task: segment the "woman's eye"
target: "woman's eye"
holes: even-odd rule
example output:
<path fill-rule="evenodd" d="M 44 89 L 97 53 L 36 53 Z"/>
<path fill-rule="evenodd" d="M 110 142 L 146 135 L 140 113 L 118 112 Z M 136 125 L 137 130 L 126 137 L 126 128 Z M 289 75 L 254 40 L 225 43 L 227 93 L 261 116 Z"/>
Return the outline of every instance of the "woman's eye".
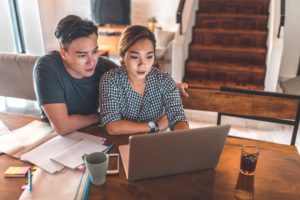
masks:
<path fill-rule="evenodd" d="M 153 55 L 149 56 L 147 56 L 147 59 L 152 59 L 153 57 Z"/>
<path fill-rule="evenodd" d="M 138 57 L 136 56 L 130 56 L 131 59 L 138 59 Z"/>

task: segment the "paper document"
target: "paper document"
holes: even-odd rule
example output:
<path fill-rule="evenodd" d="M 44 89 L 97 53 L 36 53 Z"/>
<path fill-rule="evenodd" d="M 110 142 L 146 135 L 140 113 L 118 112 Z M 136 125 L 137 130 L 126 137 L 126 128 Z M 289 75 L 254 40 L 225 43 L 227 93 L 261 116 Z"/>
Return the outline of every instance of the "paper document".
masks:
<path fill-rule="evenodd" d="M 10 131 L 0 119 L 0 136 L 3 135 L 11 133 Z"/>
<path fill-rule="evenodd" d="M 38 166 L 46 171 L 50 173 L 54 173 L 63 169 L 65 165 L 60 164 L 57 162 L 50 159 L 59 154 L 65 152 L 64 156 L 69 157 L 67 162 L 73 162 L 75 158 L 78 159 L 78 155 L 74 157 L 74 152 L 66 150 L 71 147 L 75 144 L 83 140 L 90 140 L 88 141 L 94 140 L 91 142 L 98 141 L 98 146 L 96 147 L 100 150 L 105 139 L 104 138 L 91 135 L 79 132 L 75 132 L 64 136 L 59 135 L 45 142 L 39 146 L 26 153 L 21 156 L 21 159 L 28 161 Z M 91 145 L 94 146 L 96 145 Z"/>
<path fill-rule="evenodd" d="M 74 144 L 78 142 L 78 140 L 68 138 L 68 137 L 61 136 L 57 136 L 30 151 L 26 153 L 21 156 L 21 159 L 24 160 L 28 161 L 36 165 L 41 168 L 50 173 L 53 173 L 61 170 L 65 167 L 64 166 L 49 159 L 53 156 Z"/>
<path fill-rule="evenodd" d="M 12 156 L 13 156 L 23 149 L 32 145 L 46 137 L 50 135 L 54 134 L 51 127 L 48 123 L 38 121 L 34 121 L 21 128 L 15 130 L 10 133 L 12 134 L 5 134 L 0 136 L 0 152 L 3 152 Z"/>
<path fill-rule="evenodd" d="M 108 146 L 106 146 L 101 143 L 95 142 L 88 140 L 82 140 L 78 142 L 69 147 L 57 154 L 49 158 L 63 165 L 72 169 L 74 169 L 80 165 L 84 163 L 82 156 L 85 154 L 87 154 L 95 152 L 102 152 Z"/>
<path fill-rule="evenodd" d="M 55 174 L 50 174 L 38 168 L 34 173 L 32 179 L 32 189 L 31 193 L 28 189 L 24 189 L 24 190 L 19 199 L 22 200 L 37 199 L 50 200 L 57 199 L 70 200 L 74 200 L 83 172 L 74 170 L 71 170 L 66 168 L 60 172 Z"/>

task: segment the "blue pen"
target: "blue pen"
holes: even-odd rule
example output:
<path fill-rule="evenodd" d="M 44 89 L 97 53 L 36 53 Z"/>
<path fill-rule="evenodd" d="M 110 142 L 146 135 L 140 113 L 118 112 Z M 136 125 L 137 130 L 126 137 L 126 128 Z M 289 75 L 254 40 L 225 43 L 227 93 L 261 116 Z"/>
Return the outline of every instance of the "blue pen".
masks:
<path fill-rule="evenodd" d="M 91 182 L 90 176 L 87 177 L 89 178 L 87 178 L 85 186 L 82 197 L 82 200 L 87 200 L 88 198 L 89 190 Z"/>
<path fill-rule="evenodd" d="M 28 183 L 28 189 L 31 193 L 32 189 L 32 180 L 31 169 L 29 169 L 27 173 Z"/>
<path fill-rule="evenodd" d="M 112 144 L 107 147 L 103 152 L 106 154 L 110 151 L 114 144 L 113 142 Z"/>

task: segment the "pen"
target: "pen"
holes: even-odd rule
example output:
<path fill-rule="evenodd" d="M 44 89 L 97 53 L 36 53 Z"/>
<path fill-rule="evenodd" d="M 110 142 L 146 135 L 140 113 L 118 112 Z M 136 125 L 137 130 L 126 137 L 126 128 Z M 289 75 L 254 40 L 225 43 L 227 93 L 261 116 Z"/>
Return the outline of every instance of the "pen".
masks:
<path fill-rule="evenodd" d="M 27 174 L 28 178 L 27 176 L 28 180 L 28 189 L 31 193 L 32 189 L 32 180 L 31 169 L 29 169 Z"/>
<path fill-rule="evenodd" d="M 84 192 L 83 190 L 82 200 L 87 200 L 88 198 L 89 190 L 91 182 L 90 176 L 88 175 L 85 185 Z"/>
<path fill-rule="evenodd" d="M 110 151 L 114 144 L 113 142 L 112 144 L 107 147 L 103 152 L 106 154 Z"/>

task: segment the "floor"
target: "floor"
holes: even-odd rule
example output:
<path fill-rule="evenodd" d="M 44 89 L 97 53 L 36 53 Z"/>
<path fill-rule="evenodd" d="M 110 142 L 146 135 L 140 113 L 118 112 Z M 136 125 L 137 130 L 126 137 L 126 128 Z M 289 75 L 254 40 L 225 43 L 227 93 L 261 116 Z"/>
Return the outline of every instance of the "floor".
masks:
<path fill-rule="evenodd" d="M 222 119 L 222 124 L 231 124 L 232 126 L 229 135 L 242 137 L 284 144 L 290 144 L 292 133 L 293 128 L 292 126 L 276 124 L 274 123 L 243 119 L 223 116 Z M 0 96 L 0 112 L 4 112 L 13 113 L 32 116 L 39 116 L 39 107 L 35 101 L 30 101 L 21 99 L 5 97 Z M 191 110 L 186 110 L 186 114 L 188 118 L 191 128 L 203 127 L 208 126 L 213 126 L 216 124 L 217 114 L 218 113 L 201 111 Z M 299 130 L 296 141 L 296 147 L 300 153 L 300 135 Z"/>

